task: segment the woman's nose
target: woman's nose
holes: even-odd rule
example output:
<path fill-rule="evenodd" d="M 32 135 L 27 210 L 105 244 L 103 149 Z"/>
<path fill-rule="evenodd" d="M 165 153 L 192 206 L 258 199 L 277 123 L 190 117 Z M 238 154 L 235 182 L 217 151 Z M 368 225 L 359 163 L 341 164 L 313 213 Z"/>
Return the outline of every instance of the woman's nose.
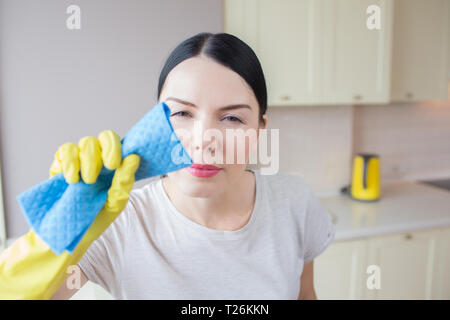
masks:
<path fill-rule="evenodd" d="M 191 146 L 195 151 L 207 150 L 212 151 L 214 150 L 214 144 L 216 137 L 215 130 L 216 130 L 210 120 L 196 120 L 192 131 Z"/>

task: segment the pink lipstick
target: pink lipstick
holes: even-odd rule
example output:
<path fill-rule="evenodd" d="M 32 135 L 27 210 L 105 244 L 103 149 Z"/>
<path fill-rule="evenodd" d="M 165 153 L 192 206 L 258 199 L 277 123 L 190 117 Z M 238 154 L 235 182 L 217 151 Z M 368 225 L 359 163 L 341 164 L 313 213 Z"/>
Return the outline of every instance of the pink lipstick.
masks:
<path fill-rule="evenodd" d="M 218 167 L 217 166 L 204 164 L 195 164 L 195 163 L 186 169 L 193 175 L 197 177 L 201 177 L 203 178 L 215 176 L 217 174 L 223 169 Z"/>

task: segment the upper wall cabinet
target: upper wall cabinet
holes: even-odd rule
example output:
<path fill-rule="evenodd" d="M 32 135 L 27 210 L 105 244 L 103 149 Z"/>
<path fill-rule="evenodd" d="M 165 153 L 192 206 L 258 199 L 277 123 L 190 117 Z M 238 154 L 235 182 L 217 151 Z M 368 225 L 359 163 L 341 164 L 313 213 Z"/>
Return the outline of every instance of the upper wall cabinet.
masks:
<path fill-rule="evenodd" d="M 327 104 L 368 103 L 387 103 L 390 99 L 390 82 L 392 19 L 392 1 L 360 0 L 324 0 L 318 18 L 322 19 L 323 30 L 322 35 L 319 39 L 323 56 L 321 89 L 322 93 L 321 101 Z M 372 23 L 376 24 L 378 18 L 379 26 L 372 28 L 367 27 Z"/>
<path fill-rule="evenodd" d="M 395 0 L 394 9 L 394 31 L 393 54 L 392 85 L 392 100 L 397 101 L 413 101 L 435 99 L 448 99 L 448 65 L 449 55 L 448 50 L 449 42 L 449 0 Z"/>
<path fill-rule="evenodd" d="M 388 103 L 393 100 L 397 101 L 447 98 L 448 42 L 449 33 L 448 20 L 448 0 L 312 0 L 224 0 L 225 9 L 224 30 L 241 38 L 253 48 L 261 62 L 267 82 L 269 106 L 332 104 L 375 104 Z M 378 9 L 378 28 L 369 28 L 367 24 L 377 18 Z"/>
<path fill-rule="evenodd" d="M 318 2 L 313 0 L 309 1 L 287 0 L 278 1 L 270 0 L 225 0 L 225 31 L 237 36 L 250 45 L 257 55 L 262 65 L 268 90 L 268 105 L 282 105 L 311 104 L 316 103 L 320 100 L 319 83 L 320 52 L 318 47 L 319 27 L 319 22 L 316 17 L 319 10 Z"/>
<path fill-rule="evenodd" d="M 265 74 L 268 90 L 268 104 L 271 106 L 350 103 L 354 102 L 381 103 L 389 101 L 390 72 L 391 17 L 388 13 L 383 16 L 383 12 L 390 12 L 391 1 L 374 0 L 225 0 L 225 32 L 233 34 L 245 41 L 253 48 L 261 62 Z M 375 4 L 381 8 L 380 29 L 368 30 L 366 23 L 368 18 L 367 7 Z"/>

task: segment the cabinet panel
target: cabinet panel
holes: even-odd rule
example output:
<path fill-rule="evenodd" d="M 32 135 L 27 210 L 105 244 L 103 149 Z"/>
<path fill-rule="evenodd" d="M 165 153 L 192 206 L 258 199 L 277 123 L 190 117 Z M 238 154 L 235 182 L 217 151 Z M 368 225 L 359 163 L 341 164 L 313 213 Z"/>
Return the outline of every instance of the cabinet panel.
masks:
<path fill-rule="evenodd" d="M 434 266 L 435 277 L 433 277 L 433 286 L 432 299 L 441 299 L 450 300 L 450 228 L 442 228 L 439 232 L 436 254 L 435 259 L 435 268 Z"/>
<path fill-rule="evenodd" d="M 390 99 L 390 76 L 392 25 L 392 10 L 393 6 L 391 1 L 375 0 L 325 0 L 323 7 L 324 20 L 323 45 L 324 58 L 322 87 L 323 95 L 322 100 L 326 103 L 387 103 Z M 380 17 L 380 29 L 369 29 L 367 25 L 368 18 L 374 16 Z M 367 13 L 367 8 L 373 4 L 379 8 L 378 14 L 372 10 Z"/>
<path fill-rule="evenodd" d="M 361 287 L 366 278 L 365 270 L 366 252 L 366 240 L 357 240 L 353 241 L 335 242 L 321 255 L 314 260 L 314 283 L 316 294 L 319 299 L 325 299 L 329 300 L 336 299 L 341 299 L 345 300 L 352 299 L 362 299 L 362 292 Z"/>
<path fill-rule="evenodd" d="M 392 81 L 392 100 L 397 101 L 414 101 L 434 99 L 448 99 L 448 86 L 448 54 L 449 28 L 448 24 L 449 16 L 449 0 L 396 0 L 394 10 L 394 31 Z"/>
<path fill-rule="evenodd" d="M 371 299 L 431 299 L 433 275 L 433 266 L 435 254 L 436 240 L 436 230 L 418 232 L 376 237 L 368 240 L 368 264 L 379 265 L 381 274 L 381 288 L 370 290 L 366 288 L 365 296 Z"/>
<path fill-rule="evenodd" d="M 258 54 L 265 74 L 268 90 L 268 105 L 274 106 L 306 104 L 317 102 L 317 79 L 318 73 L 317 68 L 320 57 L 317 50 L 317 40 L 319 36 L 317 19 L 318 11 L 318 2 L 311 0 L 282 0 L 278 1 L 268 0 L 259 0 L 257 10 L 259 19 L 258 48 Z"/>
<path fill-rule="evenodd" d="M 251 45 L 261 62 L 264 71 L 268 89 L 268 106 L 360 103 L 375 103 L 388 102 L 390 98 L 390 75 L 392 20 L 392 2 L 387 0 L 256 0 L 225 0 L 225 32 L 233 33 Z M 369 30 L 366 24 L 368 18 L 367 7 L 375 4 L 381 8 L 381 29 Z"/>
<path fill-rule="evenodd" d="M 257 41 L 258 35 L 258 13 L 256 10 L 258 0 L 224 0 L 224 32 L 232 34 L 236 36 L 245 42 L 257 53 L 258 49 L 258 45 Z"/>
<path fill-rule="evenodd" d="M 413 101 L 448 98 L 449 42 L 450 27 L 449 20 L 450 4 L 448 0 L 309 0 L 225 0 L 225 31 L 235 34 L 249 44 L 256 52 L 262 64 L 268 88 L 268 106 L 335 104 L 375 104 L 393 101 Z M 375 12 L 366 10 L 373 4 L 380 9 L 380 29 L 368 29 L 367 20 Z"/>

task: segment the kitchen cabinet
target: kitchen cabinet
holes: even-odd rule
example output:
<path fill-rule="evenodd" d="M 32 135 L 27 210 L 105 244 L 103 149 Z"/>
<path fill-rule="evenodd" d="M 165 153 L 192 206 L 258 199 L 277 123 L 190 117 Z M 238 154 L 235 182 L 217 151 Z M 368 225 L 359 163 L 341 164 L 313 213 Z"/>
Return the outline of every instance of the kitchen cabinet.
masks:
<path fill-rule="evenodd" d="M 448 73 L 450 69 L 449 38 L 450 34 L 449 17 L 449 0 L 278 0 L 224 0 L 224 31 L 236 35 L 252 47 L 260 60 L 267 81 L 269 106 L 351 104 L 384 104 L 393 101 L 413 101 L 448 98 Z M 375 12 L 367 9 L 372 6 L 379 8 L 380 28 L 368 28 L 367 23 Z"/>
<path fill-rule="evenodd" d="M 450 233 L 450 228 L 445 228 L 447 229 L 443 229 L 439 232 L 438 239 L 436 246 L 437 257 L 436 258 L 436 263 L 434 267 L 434 272 L 436 276 L 433 281 L 432 294 L 432 299 L 450 299 Z"/>
<path fill-rule="evenodd" d="M 323 27 L 321 43 L 322 58 L 321 101 L 326 104 L 388 103 L 390 99 L 390 78 L 391 58 L 392 14 L 393 3 L 389 0 L 325 0 L 319 13 Z M 373 5 L 379 8 L 380 28 L 370 29 L 366 26 L 370 16 L 378 14 L 374 11 L 366 10 Z"/>
<path fill-rule="evenodd" d="M 268 89 L 268 105 L 287 105 L 300 103 L 311 104 L 319 100 L 319 93 L 318 72 L 320 55 L 316 39 L 318 38 L 317 22 L 314 15 L 319 8 L 316 2 L 312 0 L 308 1 L 282 0 L 282 2 L 270 0 L 259 0 L 255 11 L 259 19 L 257 42 L 257 52 L 264 70 Z"/>
<path fill-rule="evenodd" d="M 319 299 L 450 299 L 450 276 L 448 272 L 450 268 L 450 227 L 421 230 L 410 232 L 370 237 L 362 239 L 342 241 L 333 243 L 322 255 L 315 259 L 314 279 L 316 292 Z M 378 266 L 380 271 L 380 288 L 368 289 L 367 280 L 371 274 L 366 272 L 369 265 Z"/>
<path fill-rule="evenodd" d="M 436 239 L 439 232 L 435 230 L 430 231 L 424 231 L 375 237 L 368 240 L 368 257 L 367 264 L 379 266 L 381 274 L 381 288 L 369 290 L 366 285 L 364 295 L 366 299 L 431 299 L 431 292 L 433 276 L 433 262 L 436 257 L 435 253 Z"/>
<path fill-rule="evenodd" d="M 365 240 L 354 240 L 352 241 L 345 241 L 333 243 L 324 253 L 314 260 L 314 284 L 317 297 L 322 300 L 340 299 L 349 300 L 358 299 L 362 296 L 363 282 L 365 277 L 366 249 L 367 245 Z"/>
<path fill-rule="evenodd" d="M 225 11 L 224 30 L 239 37 L 250 45 L 257 55 L 262 65 L 268 88 L 268 105 L 272 106 L 359 103 L 383 103 L 388 101 L 390 96 L 390 37 L 392 33 L 391 18 L 391 0 L 284 0 L 276 1 L 270 0 L 224 0 Z M 382 11 L 380 29 L 369 30 L 365 24 L 369 16 L 366 12 L 369 5 L 378 5 Z"/>
<path fill-rule="evenodd" d="M 261 63 L 265 77 L 268 91 L 268 106 L 276 106 L 303 104 L 313 104 L 319 102 L 319 85 L 318 81 L 320 64 L 320 54 L 317 40 L 319 36 L 318 22 L 315 18 L 319 11 L 318 2 L 313 0 L 283 0 L 279 1 L 267 0 L 226 0 L 224 4 L 225 8 L 225 31 L 235 35 L 250 45 L 257 55 Z"/>
<path fill-rule="evenodd" d="M 393 101 L 414 101 L 434 99 L 448 99 L 449 44 L 450 33 L 449 28 L 449 0 L 396 0 L 394 6 L 394 23 L 392 73 L 392 86 L 391 93 Z"/>

